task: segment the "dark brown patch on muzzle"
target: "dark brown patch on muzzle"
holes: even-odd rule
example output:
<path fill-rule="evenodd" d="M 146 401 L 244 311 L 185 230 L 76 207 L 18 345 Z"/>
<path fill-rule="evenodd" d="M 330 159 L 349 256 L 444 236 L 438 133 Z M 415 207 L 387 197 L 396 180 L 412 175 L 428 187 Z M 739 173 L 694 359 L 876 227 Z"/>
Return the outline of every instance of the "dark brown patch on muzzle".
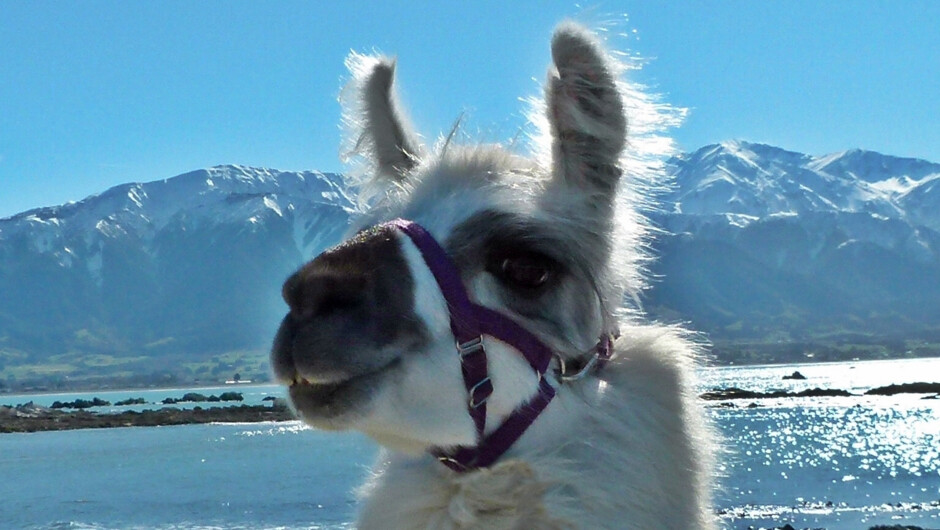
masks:
<path fill-rule="evenodd" d="M 412 348 L 425 339 L 424 327 L 414 313 L 414 284 L 394 230 L 389 227 L 378 227 L 360 233 L 350 240 L 325 252 L 301 268 L 284 283 L 282 294 L 290 309 L 277 334 L 272 351 L 272 362 L 275 374 L 281 381 L 292 381 L 299 377 L 315 382 L 335 383 L 377 371 L 397 360 L 406 349 Z"/>

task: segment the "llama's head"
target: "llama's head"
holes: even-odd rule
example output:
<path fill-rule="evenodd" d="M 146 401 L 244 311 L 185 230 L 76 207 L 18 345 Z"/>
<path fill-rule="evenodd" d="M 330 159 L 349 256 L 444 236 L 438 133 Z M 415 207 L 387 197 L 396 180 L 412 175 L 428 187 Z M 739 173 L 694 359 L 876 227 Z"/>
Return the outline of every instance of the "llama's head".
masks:
<path fill-rule="evenodd" d="M 359 189 L 369 190 L 371 206 L 358 222 L 354 236 L 303 266 L 285 282 L 282 295 L 290 308 L 275 339 L 272 357 L 275 375 L 288 386 L 291 399 L 302 420 L 321 429 L 358 429 L 391 447 L 415 453 L 429 447 L 473 444 L 477 433 L 467 413 L 467 398 L 446 302 L 435 279 L 414 242 L 386 221 L 400 217 L 421 224 L 455 261 L 463 284 L 474 302 L 509 316 L 564 358 L 578 357 L 597 343 L 598 337 L 616 330 L 615 314 L 636 270 L 639 253 L 632 251 L 628 260 L 615 260 L 613 230 L 627 124 L 617 63 L 609 58 L 591 33 L 569 23 L 557 28 L 551 45 L 553 59 L 542 108 L 545 151 L 529 159 L 498 146 L 459 147 L 448 139 L 433 149 L 422 146 L 397 107 L 393 92 L 394 63 L 386 59 L 354 56 L 349 61 L 353 75 L 353 104 L 347 111 L 357 149 L 370 164 Z M 540 381 L 518 351 L 495 339 L 486 342 L 493 392 L 488 402 L 488 425 L 499 422 L 534 394 Z M 639 245 L 643 228 L 635 221 L 627 231 L 626 244 Z"/>

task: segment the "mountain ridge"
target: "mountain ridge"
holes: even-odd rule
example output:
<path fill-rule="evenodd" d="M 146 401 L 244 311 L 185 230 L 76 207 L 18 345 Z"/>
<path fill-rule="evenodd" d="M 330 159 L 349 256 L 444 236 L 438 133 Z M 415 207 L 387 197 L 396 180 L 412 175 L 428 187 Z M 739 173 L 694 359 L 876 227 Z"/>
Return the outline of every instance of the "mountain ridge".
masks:
<path fill-rule="evenodd" d="M 919 159 L 895 157 L 870 151 L 852 150 L 820 156 L 812 156 L 762 144 L 739 141 L 729 141 L 703 147 L 693 152 L 675 157 L 668 162 L 680 195 L 667 198 L 666 211 L 678 213 L 731 213 L 762 217 L 776 213 L 819 211 L 865 211 L 890 217 L 904 215 L 907 209 L 905 202 L 911 194 L 929 193 L 940 183 L 940 164 Z M 931 212 L 917 219 L 935 230 L 940 229 L 940 213 Z M 691 198 L 692 208 L 682 203 Z"/>
<path fill-rule="evenodd" d="M 774 336 L 786 341 L 813 341 L 822 336 L 889 335 L 935 336 L 940 312 L 940 208 L 929 207 L 940 202 L 940 164 L 855 150 L 820 156 L 807 155 L 760 144 L 737 141 L 711 145 L 670 160 L 668 166 L 675 179 L 672 190 L 663 197 L 664 208 L 652 218 L 668 234 L 659 240 L 660 261 L 652 265 L 654 274 L 665 277 L 662 287 L 651 291 L 648 307 L 653 314 L 679 316 L 699 329 L 705 329 L 714 340 L 743 340 Z M 741 293 L 742 285 L 754 283 L 754 278 L 762 279 L 750 288 L 763 292 L 763 305 L 756 307 Z M 818 292 L 822 297 L 801 297 L 794 290 Z M 727 299 L 737 292 L 738 299 Z"/>
<path fill-rule="evenodd" d="M 122 184 L 76 202 L 29 210 L 0 220 L 0 328 L 0 375 L 10 365 L 18 378 L 49 365 L 79 359 L 74 378 L 101 372 L 101 356 L 107 356 L 116 371 L 185 370 L 187 377 L 208 377 L 206 359 L 220 359 L 232 351 L 254 351 L 253 376 L 267 374 L 262 357 L 282 311 L 279 282 L 305 261 L 339 240 L 356 208 L 340 175 L 313 171 L 283 171 L 226 164 L 151 182 Z M 888 334 L 930 337 L 937 335 L 940 318 L 940 164 L 858 150 L 815 156 L 739 140 L 710 145 L 667 161 L 673 183 L 650 218 L 665 231 L 652 247 L 659 257 L 650 270 L 658 280 L 645 296 L 645 306 L 655 319 L 688 323 L 717 342 L 773 340 L 810 343 L 822 337 L 873 336 Z"/>

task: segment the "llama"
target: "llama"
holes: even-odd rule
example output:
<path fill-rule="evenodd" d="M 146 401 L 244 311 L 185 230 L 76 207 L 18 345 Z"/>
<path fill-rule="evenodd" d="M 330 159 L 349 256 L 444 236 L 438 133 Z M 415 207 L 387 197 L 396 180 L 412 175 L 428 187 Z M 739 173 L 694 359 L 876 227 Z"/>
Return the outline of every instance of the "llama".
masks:
<path fill-rule="evenodd" d="M 423 145 L 402 113 L 393 91 L 394 61 L 352 54 L 347 63 L 353 74 L 345 117 L 355 149 L 368 164 L 358 185 L 365 207 L 348 240 L 305 264 L 285 282 L 282 294 L 289 308 L 273 342 L 272 363 L 276 378 L 288 387 L 291 404 L 304 423 L 326 430 L 360 430 L 384 447 L 371 480 L 364 487 L 358 528 L 524 529 L 535 528 L 701 529 L 715 526 L 709 508 L 712 439 L 690 386 L 697 349 L 681 329 L 642 321 L 640 310 L 622 307 L 641 288 L 647 227 L 637 208 L 643 196 L 642 176 L 628 163 L 627 110 L 632 88 L 618 81 L 622 66 L 605 51 L 595 35 L 572 22 L 557 27 L 550 45 L 553 61 L 540 110 L 544 141 L 531 158 L 499 145 L 457 146 L 450 136 L 431 149 Z"/>

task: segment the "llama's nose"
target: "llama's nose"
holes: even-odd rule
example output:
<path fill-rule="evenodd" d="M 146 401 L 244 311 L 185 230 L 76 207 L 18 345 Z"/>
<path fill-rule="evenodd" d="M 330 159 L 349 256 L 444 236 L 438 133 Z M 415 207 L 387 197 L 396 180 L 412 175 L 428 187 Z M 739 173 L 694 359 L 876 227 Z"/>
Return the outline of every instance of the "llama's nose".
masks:
<path fill-rule="evenodd" d="M 356 316 L 367 316 L 376 306 L 376 301 L 385 298 L 384 294 L 402 273 L 395 264 L 401 261 L 398 244 L 390 228 L 380 227 L 361 233 L 350 241 L 326 251 L 304 266 L 286 281 L 282 290 L 282 296 L 290 308 L 291 317 L 301 320 L 339 315 Z"/>
<path fill-rule="evenodd" d="M 324 267 L 311 267 L 294 274 L 283 286 L 282 295 L 289 307 L 291 316 L 298 320 L 307 320 L 313 317 L 321 317 L 341 313 L 354 313 L 362 309 L 367 303 L 370 297 L 367 288 L 371 282 L 369 278 L 361 274 L 341 274 Z M 317 265 L 315 260 L 312 264 Z"/>

